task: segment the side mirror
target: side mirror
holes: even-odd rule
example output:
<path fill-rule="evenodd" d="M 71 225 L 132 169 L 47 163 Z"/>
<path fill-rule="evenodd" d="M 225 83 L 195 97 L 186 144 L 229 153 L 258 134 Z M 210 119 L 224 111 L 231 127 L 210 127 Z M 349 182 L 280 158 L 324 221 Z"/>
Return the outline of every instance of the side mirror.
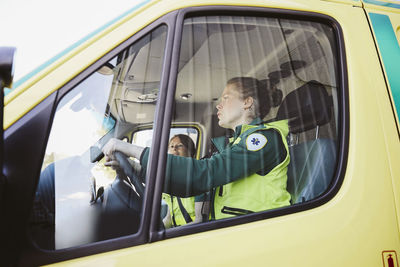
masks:
<path fill-rule="evenodd" d="M 4 129 L 3 122 L 4 100 L 4 87 L 11 88 L 13 80 L 13 69 L 14 71 L 13 65 L 15 50 L 17 50 L 13 47 L 0 47 L 0 126 L 1 124 L 0 131 L 0 171 L 1 169 L 0 178 L 0 202 L 3 196 L 3 192 L 5 185 L 5 178 L 3 174 L 4 150 L 4 135 L 3 137 Z"/>
<path fill-rule="evenodd" d="M 3 88 L 6 87 L 11 88 L 13 79 L 13 69 L 14 71 L 13 65 L 15 49 L 14 47 L 0 47 L 0 82 L 1 90 L 3 93 Z"/>

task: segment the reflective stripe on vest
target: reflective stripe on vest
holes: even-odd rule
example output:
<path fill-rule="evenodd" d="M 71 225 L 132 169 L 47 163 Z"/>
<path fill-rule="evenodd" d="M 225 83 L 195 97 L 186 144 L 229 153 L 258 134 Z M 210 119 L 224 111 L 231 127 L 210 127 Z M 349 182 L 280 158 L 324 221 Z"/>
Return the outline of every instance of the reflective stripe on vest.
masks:
<path fill-rule="evenodd" d="M 257 212 L 290 205 L 290 194 L 286 191 L 287 181 L 287 169 L 290 159 L 286 137 L 288 133 L 288 124 L 286 120 L 283 120 L 261 125 L 243 125 L 239 137 L 233 141 L 233 145 L 238 144 L 241 140 L 241 136 L 245 133 L 250 134 L 257 131 L 268 129 L 273 129 L 279 132 L 286 150 L 286 157 L 281 163 L 276 166 L 267 174 L 263 176 L 256 173 L 244 178 L 223 186 L 223 192 L 221 187 L 216 190 L 214 204 L 215 218 L 218 219 Z"/>

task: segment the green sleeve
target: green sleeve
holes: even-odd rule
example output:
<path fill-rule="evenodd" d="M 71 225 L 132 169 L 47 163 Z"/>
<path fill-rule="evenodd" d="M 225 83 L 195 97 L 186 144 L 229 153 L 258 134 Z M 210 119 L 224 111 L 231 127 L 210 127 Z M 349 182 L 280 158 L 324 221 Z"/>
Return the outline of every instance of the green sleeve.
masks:
<path fill-rule="evenodd" d="M 164 192 L 177 196 L 182 197 L 196 196 L 209 191 L 213 188 L 224 185 L 258 172 L 267 173 L 285 159 L 286 155 L 286 151 L 280 135 L 276 130 L 263 130 L 256 132 L 263 134 L 267 139 L 266 145 L 261 149 L 257 151 L 251 151 L 247 149 L 246 142 L 247 135 L 244 135 L 239 143 L 234 145 L 229 145 L 223 150 L 208 158 L 198 160 L 196 159 L 172 155 L 168 155 L 164 187 Z M 147 166 L 148 154 L 148 149 L 143 152 L 141 159 L 141 163 L 145 170 Z"/>

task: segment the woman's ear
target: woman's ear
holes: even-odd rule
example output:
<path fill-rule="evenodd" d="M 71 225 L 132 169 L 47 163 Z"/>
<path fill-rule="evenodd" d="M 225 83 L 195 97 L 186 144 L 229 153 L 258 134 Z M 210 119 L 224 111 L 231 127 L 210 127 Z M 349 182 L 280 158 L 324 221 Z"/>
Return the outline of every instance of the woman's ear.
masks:
<path fill-rule="evenodd" d="M 249 109 L 253 106 L 254 102 L 254 101 L 253 97 L 250 96 L 248 97 L 244 100 L 244 108 L 245 110 Z"/>

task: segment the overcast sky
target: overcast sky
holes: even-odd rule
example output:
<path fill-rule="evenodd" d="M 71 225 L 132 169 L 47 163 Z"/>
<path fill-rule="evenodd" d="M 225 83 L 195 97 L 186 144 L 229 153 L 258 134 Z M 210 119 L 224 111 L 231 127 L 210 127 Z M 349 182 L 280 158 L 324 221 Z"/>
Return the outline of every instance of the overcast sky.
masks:
<path fill-rule="evenodd" d="M 17 47 L 15 59 L 15 66 L 14 83 L 22 77 L 73 44 L 107 23 L 139 4 L 145 0 L 69 0 L 65 1 L 61 0 L 0 0 L 0 7 L 1 14 L 0 19 L 0 46 L 12 46 Z"/>

